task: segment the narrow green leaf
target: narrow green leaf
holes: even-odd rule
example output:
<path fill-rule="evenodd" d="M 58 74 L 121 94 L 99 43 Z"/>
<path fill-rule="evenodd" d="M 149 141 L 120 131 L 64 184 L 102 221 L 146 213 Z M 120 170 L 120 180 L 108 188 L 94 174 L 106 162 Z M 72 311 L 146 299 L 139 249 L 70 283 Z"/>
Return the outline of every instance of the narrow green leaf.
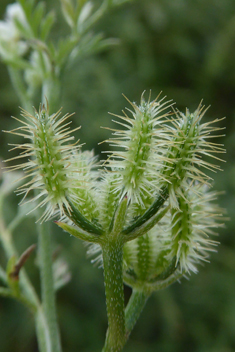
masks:
<path fill-rule="evenodd" d="M 76 209 L 72 202 L 67 198 L 70 208 L 70 211 L 64 207 L 64 210 L 67 216 L 79 227 L 87 232 L 92 234 L 99 235 L 103 234 L 103 231 L 101 227 L 100 227 L 96 224 L 91 222 L 80 213 L 78 209 Z"/>
<path fill-rule="evenodd" d="M 157 198 L 147 211 L 141 216 L 132 224 L 123 230 L 123 234 L 127 235 L 132 234 L 138 231 L 138 229 L 142 227 L 148 221 L 159 211 L 168 197 L 168 191 L 167 187 L 163 187 L 158 197 Z M 152 226 L 148 222 L 148 230 L 150 230 L 154 225 Z M 152 227 L 149 228 L 149 225 Z"/>
<path fill-rule="evenodd" d="M 48 13 L 42 21 L 41 23 L 40 32 L 40 37 L 42 41 L 44 41 L 46 40 L 55 21 L 55 15 L 54 11 L 52 11 Z"/>
<path fill-rule="evenodd" d="M 24 11 L 26 17 L 29 23 L 31 22 L 31 17 L 33 8 L 35 1 L 36 0 L 18 0 L 18 1 L 21 5 Z"/>
<path fill-rule="evenodd" d="M 14 22 L 17 28 L 21 34 L 23 36 L 28 39 L 32 38 L 34 37 L 34 33 L 33 28 L 32 28 L 27 25 L 27 26 L 21 22 L 17 17 L 16 19 L 15 17 Z"/>
<path fill-rule="evenodd" d="M 73 236 L 84 241 L 89 242 L 95 243 L 99 242 L 99 238 L 98 236 L 87 232 L 81 229 L 78 229 L 65 223 L 59 221 L 55 221 L 56 224 L 65 231 L 72 235 Z"/>
<path fill-rule="evenodd" d="M 110 226 L 111 228 L 111 233 L 118 235 L 119 235 L 121 231 L 122 231 L 126 216 L 127 205 L 128 201 L 127 198 L 124 198 L 118 206 L 113 219 Z"/>
<path fill-rule="evenodd" d="M 39 33 L 39 28 L 45 13 L 45 3 L 41 1 L 41 2 L 38 3 L 33 12 L 32 16 L 31 25 L 34 31 L 34 33 Z"/>
<path fill-rule="evenodd" d="M 175 273 L 179 266 L 176 262 L 176 257 L 174 257 L 168 267 L 159 275 L 155 278 L 150 281 L 152 283 L 158 283 L 156 282 L 161 281 L 167 279 L 173 274 Z"/>
<path fill-rule="evenodd" d="M 63 15 L 66 21 L 71 28 L 74 28 L 76 21 L 76 17 L 75 19 L 76 13 L 73 2 L 70 0 L 61 0 L 61 6 Z"/>

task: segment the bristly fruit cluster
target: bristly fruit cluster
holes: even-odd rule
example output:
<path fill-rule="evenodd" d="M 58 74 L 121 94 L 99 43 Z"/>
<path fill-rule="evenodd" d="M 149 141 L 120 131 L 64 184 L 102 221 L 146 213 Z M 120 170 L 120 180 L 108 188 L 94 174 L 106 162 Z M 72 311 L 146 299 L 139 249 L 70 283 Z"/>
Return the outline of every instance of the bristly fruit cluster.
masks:
<path fill-rule="evenodd" d="M 221 161 L 216 154 L 225 152 L 222 145 L 209 140 L 217 137 L 212 134 L 223 129 L 214 125 L 223 119 L 200 123 L 207 109 L 200 104 L 193 114 L 188 111 L 184 114 L 172 108 L 172 103 L 159 95 L 155 100 L 141 98 L 140 105 L 130 103 L 133 110 L 128 110 L 121 116 L 115 115 L 120 129 L 111 129 L 113 136 L 107 141 L 114 150 L 108 152 L 108 158 L 101 167 L 97 165 L 92 153 L 81 151 L 78 143 L 68 144 L 72 139 L 67 114 L 61 118 L 59 112 L 49 116 L 48 109 L 42 106 L 34 116 L 22 110 L 23 121 L 18 120 L 22 126 L 9 132 L 21 136 L 30 141 L 13 146 L 23 151 L 15 159 L 30 158 L 25 162 L 9 168 L 13 170 L 23 169 L 29 181 L 19 188 L 19 193 L 25 194 L 23 200 L 32 191 L 36 191 L 32 199 L 39 201 L 37 207 L 47 206 L 41 221 L 47 220 L 59 212 L 61 219 L 57 224 L 78 238 L 93 243 L 97 246 L 104 248 L 105 244 L 115 237 L 124 247 L 124 281 L 134 287 L 143 287 L 152 290 L 165 286 L 184 274 L 191 271 L 196 272 L 198 262 L 207 260 L 208 252 L 212 251 L 217 243 L 209 238 L 217 227 L 222 226 L 221 222 L 223 210 L 213 203 L 218 193 L 210 191 L 211 178 L 206 174 L 206 170 L 215 171 L 221 169 L 206 159 L 210 158 Z"/>

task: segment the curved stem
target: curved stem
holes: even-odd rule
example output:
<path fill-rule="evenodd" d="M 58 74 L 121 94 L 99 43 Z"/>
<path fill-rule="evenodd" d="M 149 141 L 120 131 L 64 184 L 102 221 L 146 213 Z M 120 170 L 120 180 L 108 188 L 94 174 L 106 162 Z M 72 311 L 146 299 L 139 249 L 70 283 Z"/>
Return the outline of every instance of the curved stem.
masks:
<path fill-rule="evenodd" d="M 126 330 L 126 336 L 125 334 L 126 340 L 127 340 L 130 334 L 136 323 L 136 322 L 140 315 L 147 301 L 151 294 L 150 292 L 141 291 L 136 289 L 133 289 L 133 291 L 125 310 Z"/>

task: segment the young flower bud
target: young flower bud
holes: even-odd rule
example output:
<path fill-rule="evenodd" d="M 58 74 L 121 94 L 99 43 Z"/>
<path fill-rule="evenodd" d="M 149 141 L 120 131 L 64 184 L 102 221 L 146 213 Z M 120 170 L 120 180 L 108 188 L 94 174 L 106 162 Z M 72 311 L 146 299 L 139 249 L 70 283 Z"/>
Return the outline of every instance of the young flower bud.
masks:
<path fill-rule="evenodd" d="M 70 191 L 77 187 L 78 177 L 78 170 L 74 162 L 73 154 L 76 153 L 79 147 L 77 143 L 71 144 L 64 144 L 74 139 L 69 134 L 77 129 L 70 131 L 68 126 L 71 122 L 66 122 L 71 115 L 67 114 L 60 118 L 60 110 L 55 114 L 49 116 L 48 107 L 41 106 L 38 113 L 36 110 L 34 116 L 22 109 L 22 116 L 25 121 L 22 121 L 17 118 L 14 118 L 21 123 L 20 127 L 8 132 L 29 140 L 30 142 L 22 144 L 16 144 L 12 150 L 17 149 L 23 150 L 19 156 L 6 160 L 9 161 L 16 159 L 29 158 L 27 161 L 8 168 L 12 171 L 22 169 L 26 174 L 24 178 L 30 178 L 30 180 L 18 188 L 18 194 L 24 194 L 22 202 L 31 191 L 35 191 L 34 196 L 31 200 L 38 200 L 43 197 L 36 207 L 41 207 L 46 205 L 46 209 L 41 219 L 42 221 L 47 219 L 54 215 L 55 212 L 58 208 L 61 215 L 64 213 L 64 207 L 70 208 L 66 197 L 70 196 L 73 201 L 77 201 L 77 197 L 73 191 L 72 195 Z"/>

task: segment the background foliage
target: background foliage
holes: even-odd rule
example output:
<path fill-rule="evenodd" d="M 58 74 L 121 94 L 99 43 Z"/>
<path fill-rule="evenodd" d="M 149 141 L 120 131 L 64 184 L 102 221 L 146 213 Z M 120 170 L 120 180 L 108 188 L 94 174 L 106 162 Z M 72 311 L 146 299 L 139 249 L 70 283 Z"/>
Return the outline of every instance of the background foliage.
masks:
<path fill-rule="evenodd" d="M 199 274 L 152 296 L 145 309 L 124 350 L 128 352 L 151 352 L 155 351 L 168 352 L 188 351 L 197 352 L 231 352 L 235 350 L 235 239 L 234 235 L 235 221 L 235 152 L 235 99 L 235 0 L 136 0 L 110 12 L 96 27 L 108 37 L 119 37 L 121 44 L 94 56 L 81 59 L 63 78 L 63 112 L 77 112 L 73 119 L 74 127 L 82 124 L 82 129 L 77 136 L 90 149 L 94 148 L 97 153 L 101 152 L 102 145 L 97 147 L 98 142 L 107 138 L 108 133 L 98 126 L 112 126 L 112 121 L 107 112 L 119 113 L 127 104 L 120 94 L 124 93 L 130 100 L 138 102 L 142 91 L 151 89 L 153 98 L 162 90 L 170 98 L 176 101 L 180 109 L 186 106 L 194 110 L 203 97 L 205 105 L 212 104 L 207 114 L 207 120 L 226 116 L 226 136 L 220 140 L 227 148 L 225 172 L 214 175 L 216 190 L 226 190 L 226 194 L 220 197 L 220 205 L 226 208 L 231 219 L 224 230 L 220 231 L 220 245 L 217 253 L 211 254 L 211 264 L 201 267 Z M 93 268 L 86 256 L 86 251 L 80 242 L 64 233 L 52 224 L 55 251 L 59 245 L 60 255 L 68 262 L 72 278 L 69 284 L 58 292 L 58 312 L 64 352 L 93 352 L 101 350 L 106 330 L 105 300 L 102 274 L 102 270 Z M 25 308 L 15 301 L 0 298 L 0 352 L 22 352 L 37 351 L 37 347 L 32 318 Z M 10 115 L 19 116 L 18 101 L 9 80 L 6 67 L 0 64 L 0 129 L 10 130 L 15 124 Z M 36 241 L 34 219 L 29 217 L 13 233 L 19 253 Z M 48 9 L 57 8 L 57 24 L 54 29 L 55 38 L 68 29 L 62 26 L 58 0 L 49 0 L 45 3 Z M 8 222 L 16 215 L 18 198 L 12 193 L 4 207 L 5 215 Z M 35 286 L 39 289 L 39 279 L 35 255 L 25 265 Z M 8 135 L 1 133 L 0 142 L 0 152 L 2 159 L 7 157 Z M 0 9 L 1 19 L 9 1 L 1 0 Z M 0 262 L 4 264 L 4 256 L 0 247 Z M 131 294 L 126 287 L 126 299 Z"/>

